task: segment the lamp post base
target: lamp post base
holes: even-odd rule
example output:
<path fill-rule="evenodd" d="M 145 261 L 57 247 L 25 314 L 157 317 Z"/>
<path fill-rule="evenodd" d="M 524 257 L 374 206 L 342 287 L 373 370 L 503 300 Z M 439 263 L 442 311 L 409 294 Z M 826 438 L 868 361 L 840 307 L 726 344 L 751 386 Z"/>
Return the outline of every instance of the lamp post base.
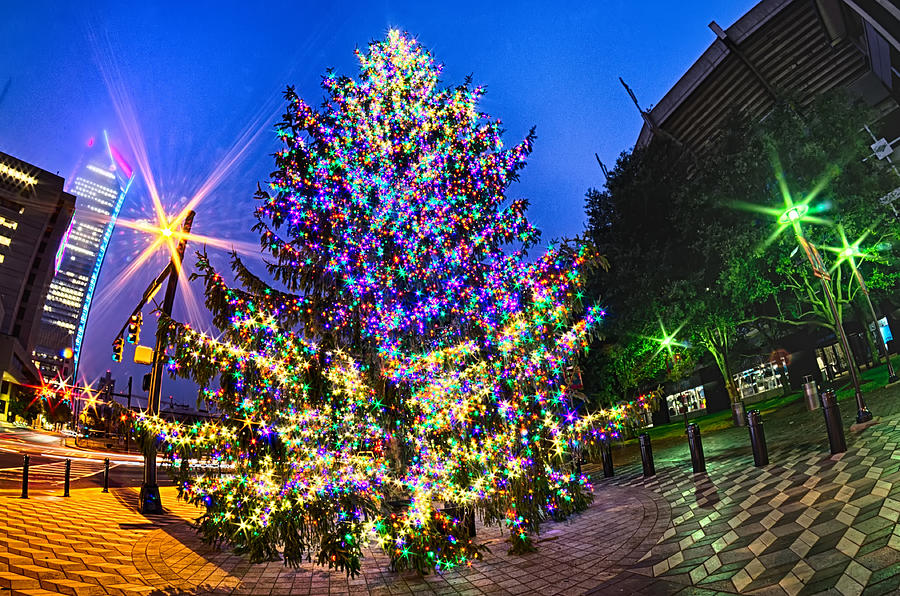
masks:
<path fill-rule="evenodd" d="M 896 383 L 900 380 L 900 375 L 899 377 L 896 373 L 890 376 L 889 375 L 887 384 L 890 385 Z"/>
<path fill-rule="evenodd" d="M 872 414 L 866 407 L 862 407 L 864 408 L 858 410 L 857 417 L 857 423 L 862 423 L 870 421 L 874 418 Z"/>
<path fill-rule="evenodd" d="M 146 515 L 158 515 L 164 513 L 161 502 L 161 499 L 158 485 L 154 485 L 142 484 L 139 497 L 140 504 L 139 509 L 140 513 Z"/>

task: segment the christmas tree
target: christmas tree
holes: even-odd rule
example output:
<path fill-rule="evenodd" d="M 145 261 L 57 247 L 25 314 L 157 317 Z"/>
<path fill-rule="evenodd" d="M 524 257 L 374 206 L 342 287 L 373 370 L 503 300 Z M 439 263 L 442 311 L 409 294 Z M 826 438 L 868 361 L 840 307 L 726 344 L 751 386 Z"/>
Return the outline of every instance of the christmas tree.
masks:
<path fill-rule="evenodd" d="M 626 409 L 586 414 L 569 389 L 572 367 L 605 313 L 598 306 L 582 306 L 582 272 L 596 261 L 585 245 L 564 241 L 533 260 L 525 254 L 540 238 L 525 216 L 527 202 L 505 196 L 531 151 L 534 132 L 513 147 L 503 147 L 501 123 L 477 111 L 484 89 L 467 81 L 455 87 L 440 88 L 441 66 L 410 36 L 395 31 L 357 55 L 361 66 L 358 79 L 327 73 L 321 82 L 327 98 L 316 110 L 288 88 L 286 113 L 277 130 L 283 143 L 267 188 L 257 190 L 256 226 L 278 291 L 233 257 L 234 288 L 201 253 L 197 266 L 218 333 L 214 337 L 173 320 L 163 320 L 171 374 L 194 379 L 223 415 L 215 422 L 185 425 L 145 416 L 139 424 L 165 442 L 184 498 L 206 508 L 198 527 L 208 540 L 228 543 L 257 561 L 283 556 L 288 565 L 310 560 L 354 574 L 359 571 L 362 545 L 374 539 L 390 554 L 393 566 L 426 572 L 472 562 L 480 553 L 461 512 L 477 512 L 486 523 L 507 526 L 515 552 L 530 549 L 530 536 L 548 518 L 560 519 L 589 505 L 592 488 L 577 466 L 578 454 L 617 432 Z M 221 473 L 210 474 L 189 464 L 196 457 L 222 462 Z"/>

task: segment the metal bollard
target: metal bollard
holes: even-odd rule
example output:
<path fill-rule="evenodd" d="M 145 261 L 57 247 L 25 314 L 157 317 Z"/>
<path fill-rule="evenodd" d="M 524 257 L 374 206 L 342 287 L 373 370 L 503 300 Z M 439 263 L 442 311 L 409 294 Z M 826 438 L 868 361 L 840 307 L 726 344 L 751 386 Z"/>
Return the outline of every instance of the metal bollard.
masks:
<path fill-rule="evenodd" d="M 831 453 L 835 454 L 848 451 L 846 443 L 839 409 L 836 396 L 834 390 L 826 390 L 821 395 L 821 400 L 824 417 L 829 440 Z"/>
<path fill-rule="evenodd" d="M 23 472 L 22 481 L 22 488 L 21 499 L 28 499 L 28 477 L 29 471 L 30 457 L 27 453 L 24 456 Z"/>
<path fill-rule="evenodd" d="M 71 463 L 71 459 L 66 459 L 65 464 L 64 489 L 63 497 L 70 497 L 70 485 Z"/>
<path fill-rule="evenodd" d="M 105 458 L 104 482 L 104 486 L 102 492 L 107 493 L 109 492 L 109 468 L 110 462 L 109 458 Z"/>
<path fill-rule="evenodd" d="M 646 433 L 639 434 L 639 440 L 643 470 L 643 477 L 649 477 L 655 475 L 655 468 L 652 451 L 650 436 Z"/>
<path fill-rule="evenodd" d="M 468 507 L 464 509 L 465 513 L 464 520 L 470 537 L 476 537 L 475 512 L 474 508 Z"/>
<path fill-rule="evenodd" d="M 606 479 L 614 476 L 614 471 L 611 450 L 611 446 L 609 440 L 604 440 L 601 444 L 601 456 L 603 468 L 603 474 Z"/>
<path fill-rule="evenodd" d="M 699 426 L 695 423 L 688 425 L 687 433 L 691 457 L 691 461 L 694 473 L 701 473 L 706 472 L 706 467 Z"/>
<path fill-rule="evenodd" d="M 805 376 L 803 387 L 806 404 L 808 411 L 812 411 L 820 407 L 819 400 L 818 391 L 816 383 L 812 376 Z"/>
<path fill-rule="evenodd" d="M 758 410 L 751 410 L 747 415 L 747 419 L 755 467 L 761 467 L 769 464 L 768 453 L 765 438 L 762 418 Z"/>

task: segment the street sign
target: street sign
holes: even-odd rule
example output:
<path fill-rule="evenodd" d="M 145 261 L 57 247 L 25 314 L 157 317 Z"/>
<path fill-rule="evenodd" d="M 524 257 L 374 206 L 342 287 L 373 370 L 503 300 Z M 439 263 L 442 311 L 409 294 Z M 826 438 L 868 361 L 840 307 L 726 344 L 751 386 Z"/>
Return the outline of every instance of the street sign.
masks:
<path fill-rule="evenodd" d="M 138 364 L 151 365 L 153 364 L 153 355 L 154 351 L 152 347 L 139 345 L 135 347 L 134 358 L 134 362 Z"/>
<path fill-rule="evenodd" d="M 878 159 L 884 159 L 893 153 L 893 148 L 891 144 L 887 142 L 885 138 L 881 138 L 874 142 L 870 147 Z"/>

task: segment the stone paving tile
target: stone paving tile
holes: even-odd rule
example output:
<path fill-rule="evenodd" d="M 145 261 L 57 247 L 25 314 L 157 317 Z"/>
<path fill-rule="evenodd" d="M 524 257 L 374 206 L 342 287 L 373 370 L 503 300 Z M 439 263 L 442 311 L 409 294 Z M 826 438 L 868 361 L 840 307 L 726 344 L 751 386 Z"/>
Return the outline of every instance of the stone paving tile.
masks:
<path fill-rule="evenodd" d="M 713 435 L 714 449 L 706 449 L 707 473 L 692 474 L 686 444 L 679 455 L 666 448 L 659 451 L 665 464 L 657 462 L 657 476 L 643 479 L 637 461 L 617 468 L 617 475 L 598 484 L 640 488 L 656 491 L 672 505 L 672 523 L 649 553 L 629 571 L 599 586 L 592 594 L 617 593 L 617 583 L 625 576 L 636 593 L 651 593 L 652 582 L 661 580 L 683 585 L 682 595 L 697 587 L 731 593 L 778 594 L 900 594 L 900 477 L 897 466 L 900 461 L 900 400 L 894 399 L 878 404 L 878 410 L 885 413 L 880 422 L 857 436 L 847 432 L 848 452 L 831 457 L 827 450 L 827 440 L 814 442 L 810 436 L 800 437 L 788 427 L 782 428 L 782 441 L 769 441 L 770 466 L 755 468 L 741 461 L 750 453 L 741 428 Z M 819 410 L 798 421 L 798 426 L 814 427 Z M 730 435 L 730 443 L 719 435 Z M 676 587 L 666 586 L 667 594 Z M 702 538 L 695 532 L 702 527 Z"/>
<path fill-rule="evenodd" d="M 93 489 L 77 489 L 68 500 L 57 496 L 36 495 L 27 500 L 0 494 L 0 596 L 58 594 L 124 594 L 145 596 L 155 594 L 267 594 L 272 596 L 294 594 L 444 594 L 453 595 L 582 594 L 613 578 L 642 558 L 670 524 L 670 510 L 665 500 L 647 490 L 606 486 L 597 491 L 593 507 L 563 523 L 548 523 L 536 541 L 540 552 L 526 557 L 509 556 L 501 529 L 478 527 L 478 537 L 493 551 L 472 566 L 422 578 L 412 573 L 389 572 L 387 557 L 381 552 L 368 548 L 360 577 L 352 578 L 308 565 L 292 570 L 279 562 L 251 565 L 242 557 L 207 546 L 188 524 L 200 511 L 176 500 L 173 489 L 162 489 L 168 513 L 157 518 L 145 518 L 135 511 L 136 495 L 134 489 L 115 489 L 108 495 Z M 712 550 L 711 541 L 695 542 L 705 536 L 694 529 L 694 559 L 705 559 Z"/>
<path fill-rule="evenodd" d="M 617 466 L 614 479 L 595 479 L 595 505 L 566 523 L 548 524 L 539 539 L 540 553 L 524 557 L 508 557 L 500 529 L 479 527 L 479 535 L 494 551 L 471 567 L 423 577 L 388 571 L 388 557 L 369 548 L 359 577 L 353 578 L 309 566 L 291 570 L 276 562 L 251 566 L 244 558 L 206 546 L 186 523 L 198 511 L 177 501 L 170 490 L 163 494 L 171 513 L 158 519 L 145 519 L 134 511 L 135 492 L 120 488 L 105 496 L 93 489 L 75 490 L 71 499 L 37 495 L 28 501 L 0 495 L 0 594 L 230 594 L 472 594 L 653 594 L 682 596 L 739 593 L 791 596 L 811 594 L 900 594 L 900 399 L 869 402 L 883 416 L 879 423 L 860 434 L 847 436 L 848 453 L 830 456 L 819 413 L 796 413 L 766 426 L 771 466 L 753 468 L 744 429 L 730 429 L 705 438 L 707 473 L 691 474 L 686 445 L 657 448 L 657 476 L 643 479 L 637 461 Z"/>

